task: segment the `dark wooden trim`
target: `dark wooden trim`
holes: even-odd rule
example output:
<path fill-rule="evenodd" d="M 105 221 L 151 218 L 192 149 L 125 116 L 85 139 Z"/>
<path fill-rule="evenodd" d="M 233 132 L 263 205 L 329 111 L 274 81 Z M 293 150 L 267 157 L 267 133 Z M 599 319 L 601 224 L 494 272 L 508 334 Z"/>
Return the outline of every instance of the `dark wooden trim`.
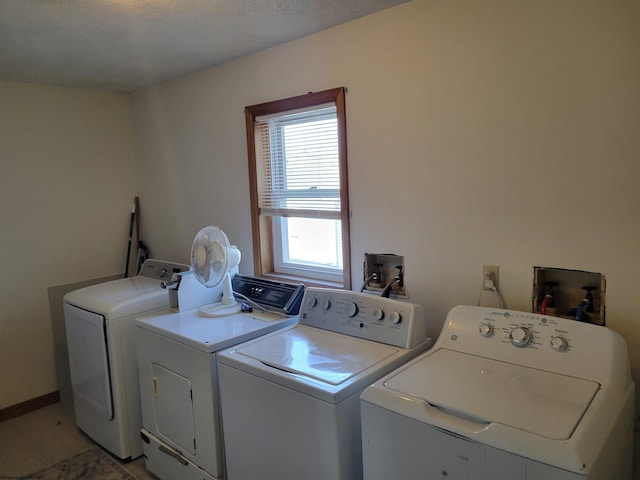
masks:
<path fill-rule="evenodd" d="M 59 391 L 55 391 L 2 409 L 0 409 L 0 422 L 15 418 L 56 403 L 60 402 L 60 395 Z"/>
<path fill-rule="evenodd" d="M 254 118 L 260 116 L 283 112 L 291 110 L 325 104 L 326 103 L 334 103 L 339 95 L 344 93 L 344 86 L 319 92 L 312 92 L 294 97 L 273 101 L 246 107 L 246 111 L 250 113 Z"/>
<path fill-rule="evenodd" d="M 262 265 L 262 256 L 261 252 L 262 248 L 260 221 L 258 206 L 257 172 L 256 161 L 255 134 L 254 124 L 255 116 L 250 110 L 249 106 L 245 110 L 246 137 L 248 156 L 248 166 L 250 189 L 250 201 L 252 228 L 252 239 L 253 253 L 254 275 L 259 277 L 263 274 Z"/>
<path fill-rule="evenodd" d="M 347 290 L 351 289 L 350 221 L 349 189 L 348 172 L 347 149 L 346 113 L 345 102 L 345 88 L 338 88 L 335 102 L 337 111 L 339 144 L 341 197 L 341 217 L 343 265 L 343 288 Z"/>
<path fill-rule="evenodd" d="M 254 276 L 273 274 L 273 267 L 272 248 L 270 231 L 271 227 L 271 220 L 261 219 L 258 204 L 258 177 L 256 165 L 255 130 L 254 126 L 256 117 L 330 103 L 334 103 L 337 107 L 340 166 L 341 198 L 341 213 L 343 264 L 343 288 L 351 290 L 350 219 L 347 165 L 347 137 L 346 128 L 345 97 L 346 89 L 341 87 L 318 92 L 311 92 L 298 96 L 245 107 L 245 117 L 248 160 L 254 262 Z"/>

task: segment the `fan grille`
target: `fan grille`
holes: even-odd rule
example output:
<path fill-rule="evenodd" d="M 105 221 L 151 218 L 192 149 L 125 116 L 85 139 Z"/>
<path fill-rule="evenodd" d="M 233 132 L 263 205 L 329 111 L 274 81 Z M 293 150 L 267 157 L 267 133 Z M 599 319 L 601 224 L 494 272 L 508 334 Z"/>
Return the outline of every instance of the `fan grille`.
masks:
<path fill-rule="evenodd" d="M 223 279 L 229 267 L 229 257 L 226 253 L 230 247 L 229 241 L 225 233 L 218 226 L 209 226 L 200 230 L 196 235 L 194 239 L 191 251 L 191 266 L 195 276 L 201 283 L 208 287 L 213 287 L 219 284 Z"/>

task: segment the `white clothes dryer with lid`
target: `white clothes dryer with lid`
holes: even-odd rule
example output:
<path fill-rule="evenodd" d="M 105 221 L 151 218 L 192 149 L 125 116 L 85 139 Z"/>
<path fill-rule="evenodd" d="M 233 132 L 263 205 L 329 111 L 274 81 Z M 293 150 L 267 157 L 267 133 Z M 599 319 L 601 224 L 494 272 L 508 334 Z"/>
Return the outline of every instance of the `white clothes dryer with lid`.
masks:
<path fill-rule="evenodd" d="M 441 334 L 433 349 L 394 371 L 365 390 L 361 396 L 364 475 L 365 480 L 401 479 L 406 480 L 442 479 L 577 480 L 630 480 L 632 465 L 633 417 L 635 387 L 631 379 L 626 345 L 622 337 L 607 328 L 566 319 L 509 310 L 460 306 L 451 310 Z"/>
<path fill-rule="evenodd" d="M 64 311 L 75 416 L 78 427 L 99 444 L 121 459 L 136 458 L 142 454 L 142 447 L 138 432 L 141 426 L 140 404 L 134 330 L 134 319 L 141 314 L 168 309 L 170 303 L 168 291 L 162 287 L 162 282 L 169 282 L 174 274 L 189 270 L 189 266 L 181 264 L 150 259 L 145 261 L 137 276 L 110 281 L 69 292 L 64 298 Z"/>

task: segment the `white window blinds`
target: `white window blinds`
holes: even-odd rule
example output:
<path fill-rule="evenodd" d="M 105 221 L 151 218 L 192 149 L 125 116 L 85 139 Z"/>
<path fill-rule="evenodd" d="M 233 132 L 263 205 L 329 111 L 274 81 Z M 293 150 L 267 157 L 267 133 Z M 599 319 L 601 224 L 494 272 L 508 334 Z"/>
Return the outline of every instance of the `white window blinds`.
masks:
<path fill-rule="evenodd" d="M 333 219 L 340 219 L 340 182 L 338 137 L 336 108 L 334 104 L 281 115 L 256 118 L 254 127 L 255 133 L 259 213 L 261 215 L 291 217 L 309 217 Z"/>

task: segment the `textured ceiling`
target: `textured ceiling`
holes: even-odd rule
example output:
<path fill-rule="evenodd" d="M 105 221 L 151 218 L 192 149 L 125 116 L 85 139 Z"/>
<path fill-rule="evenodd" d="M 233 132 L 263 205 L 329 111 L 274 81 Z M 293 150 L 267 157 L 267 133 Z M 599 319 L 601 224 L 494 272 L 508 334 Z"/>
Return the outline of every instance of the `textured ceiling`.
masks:
<path fill-rule="evenodd" d="M 169 80 L 340 24 L 371 13 L 403 3 L 408 0 L 4 0 L 0 0 L 0 81 L 24 82 L 125 92 Z"/>

